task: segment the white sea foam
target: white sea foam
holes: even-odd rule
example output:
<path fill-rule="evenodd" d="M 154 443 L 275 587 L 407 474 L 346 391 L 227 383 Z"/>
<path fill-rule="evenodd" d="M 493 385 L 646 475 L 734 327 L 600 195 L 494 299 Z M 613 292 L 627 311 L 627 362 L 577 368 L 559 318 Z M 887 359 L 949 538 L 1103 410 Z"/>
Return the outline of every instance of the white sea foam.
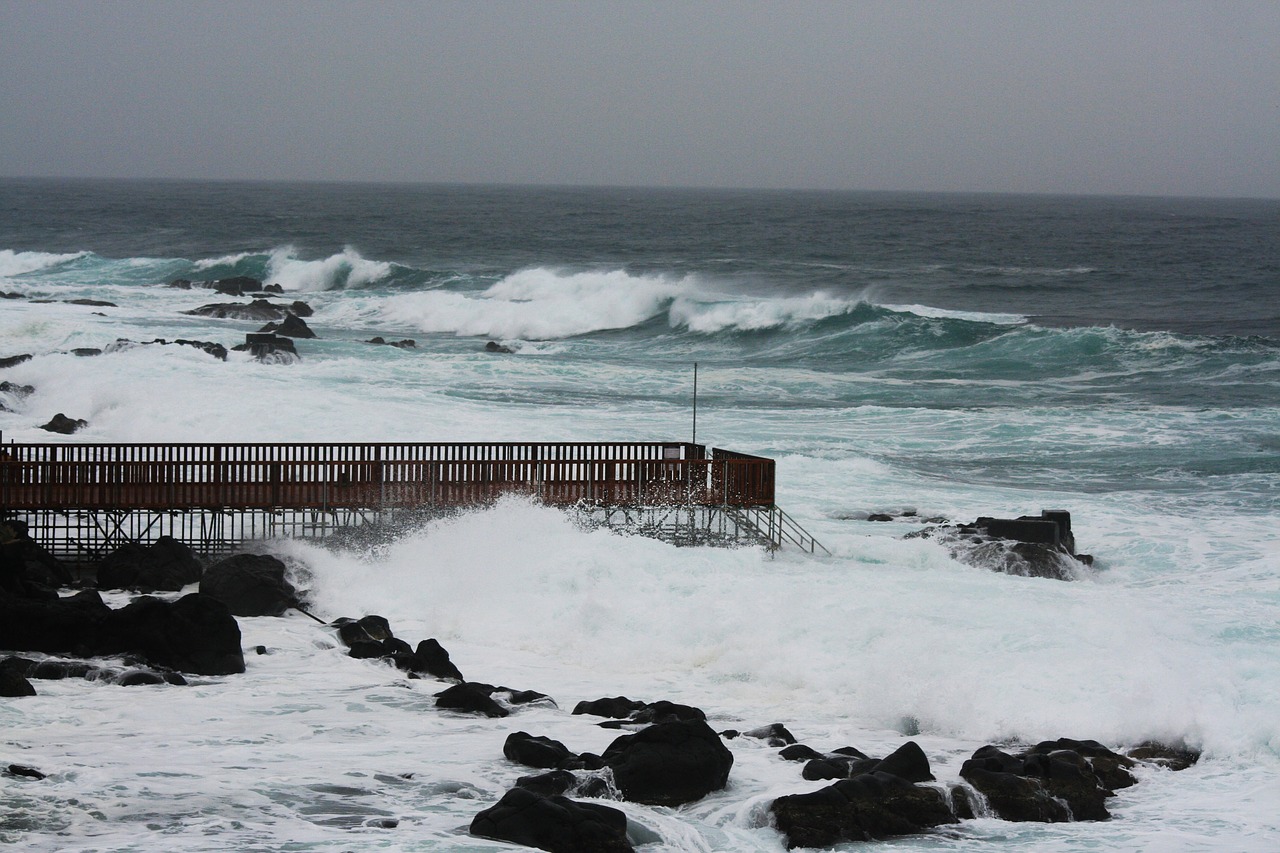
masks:
<path fill-rule="evenodd" d="M 266 280 L 268 284 L 277 283 L 287 290 L 308 291 L 322 291 L 343 288 L 359 288 L 383 279 L 391 273 L 393 266 L 390 262 L 367 260 L 357 250 L 349 246 L 340 253 L 318 260 L 302 260 L 297 255 L 297 250 L 291 246 L 283 246 L 272 251 L 268 260 Z"/>
<path fill-rule="evenodd" d="M 422 331 L 517 340 L 555 340 L 598 331 L 633 327 L 660 314 L 675 296 L 690 286 L 690 281 L 659 276 L 633 275 L 621 270 L 597 272 L 563 272 L 542 267 L 515 272 L 479 293 L 438 290 L 400 294 L 361 309 L 362 321 L 406 325 Z"/>
<path fill-rule="evenodd" d="M 12 249 L 0 250 L 0 278 L 7 278 L 47 269 L 87 256 L 90 252 L 65 253 L 61 254 L 29 251 L 16 252 Z"/>
<path fill-rule="evenodd" d="M 198 260 L 194 263 L 194 268 L 198 270 L 204 270 L 222 266 L 233 266 L 238 263 L 251 257 L 255 257 L 257 253 L 249 252 L 243 252 L 218 257 Z"/>
<path fill-rule="evenodd" d="M 750 331 L 780 328 L 808 323 L 848 313 L 857 307 L 859 301 L 831 297 L 823 293 L 815 293 L 807 296 L 758 299 L 721 296 L 713 302 L 684 297 L 676 300 L 669 311 L 672 326 L 688 328 L 692 332 L 713 333 L 727 330 Z"/>
<path fill-rule="evenodd" d="M 899 313 L 907 313 L 926 318 L 937 318 L 954 319 L 1003 325 L 1015 325 L 1024 324 L 1029 321 L 1026 316 L 1017 314 L 988 312 L 978 312 L 946 309 L 920 304 L 897 305 L 891 304 L 885 304 L 880 307 Z"/>

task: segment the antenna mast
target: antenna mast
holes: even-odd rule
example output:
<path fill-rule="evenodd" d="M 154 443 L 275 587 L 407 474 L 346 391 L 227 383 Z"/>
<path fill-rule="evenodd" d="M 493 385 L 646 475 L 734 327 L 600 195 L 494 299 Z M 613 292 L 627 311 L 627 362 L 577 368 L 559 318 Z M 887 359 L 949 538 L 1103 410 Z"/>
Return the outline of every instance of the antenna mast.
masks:
<path fill-rule="evenodd" d="M 693 386 L 692 426 L 692 444 L 697 444 L 697 397 L 698 375 L 698 363 L 694 361 Z"/>

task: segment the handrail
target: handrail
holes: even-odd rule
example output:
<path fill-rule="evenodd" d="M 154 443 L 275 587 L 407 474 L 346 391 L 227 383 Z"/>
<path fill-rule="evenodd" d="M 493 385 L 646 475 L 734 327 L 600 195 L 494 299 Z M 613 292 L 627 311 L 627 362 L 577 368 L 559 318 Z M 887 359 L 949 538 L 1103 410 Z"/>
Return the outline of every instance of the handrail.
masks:
<path fill-rule="evenodd" d="M 583 502 L 611 505 L 697 504 L 743 507 L 772 505 L 774 497 L 774 460 L 682 442 L 510 443 L 468 443 L 12 444 L 0 446 L 0 509 L 201 509 L 401 507 L 474 504 L 488 501 L 508 492 L 522 492 L 550 504 L 565 505 Z"/>

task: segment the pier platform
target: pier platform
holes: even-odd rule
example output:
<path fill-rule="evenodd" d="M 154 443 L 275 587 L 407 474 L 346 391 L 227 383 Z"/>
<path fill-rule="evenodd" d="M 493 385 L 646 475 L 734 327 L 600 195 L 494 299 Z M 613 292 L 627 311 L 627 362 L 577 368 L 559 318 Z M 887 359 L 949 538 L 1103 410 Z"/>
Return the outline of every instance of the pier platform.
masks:
<path fill-rule="evenodd" d="M 771 459 L 688 442 L 596 443 L 390 443 L 46 444 L 14 442 L 0 445 L 0 516 L 26 521 L 34 539 L 60 559 L 87 563 L 129 542 L 147 544 L 164 535 L 179 539 L 204 556 L 226 554 L 253 540 L 281 537 L 326 538 L 340 531 L 391 526 L 484 505 L 511 493 L 572 511 L 586 523 L 653 536 L 680 544 L 759 544 L 774 550 L 788 544 L 811 552 L 826 551 L 775 504 L 775 462 Z"/>

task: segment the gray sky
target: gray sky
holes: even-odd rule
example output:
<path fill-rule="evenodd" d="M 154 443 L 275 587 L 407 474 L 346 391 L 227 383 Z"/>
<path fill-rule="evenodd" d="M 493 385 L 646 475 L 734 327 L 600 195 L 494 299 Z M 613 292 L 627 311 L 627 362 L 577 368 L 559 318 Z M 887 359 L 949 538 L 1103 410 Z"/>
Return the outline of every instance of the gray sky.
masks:
<path fill-rule="evenodd" d="M 1280 196 L 1280 2 L 998 1 L 982 2 L 489 2 L 177 2 L 0 0 L 0 175 L 351 180 Z"/>

